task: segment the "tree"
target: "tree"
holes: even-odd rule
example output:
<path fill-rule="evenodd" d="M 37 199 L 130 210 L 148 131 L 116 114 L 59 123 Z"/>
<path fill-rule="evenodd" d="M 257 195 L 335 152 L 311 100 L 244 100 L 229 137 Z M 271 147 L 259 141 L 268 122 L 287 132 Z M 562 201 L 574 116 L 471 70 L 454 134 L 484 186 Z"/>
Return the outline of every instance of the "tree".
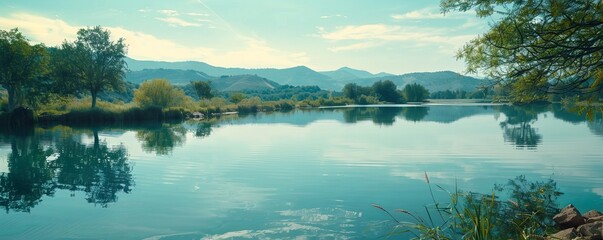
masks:
<path fill-rule="evenodd" d="M 58 51 L 63 51 L 56 54 L 56 56 L 61 56 L 60 61 L 64 61 L 68 65 L 63 66 L 64 73 L 70 73 L 67 71 L 74 71 L 69 75 L 63 75 L 69 78 L 75 82 L 63 82 L 66 88 L 71 87 L 70 91 L 74 93 L 81 92 L 86 92 L 90 93 L 92 100 L 91 106 L 93 109 L 96 105 L 97 97 L 99 93 L 112 90 L 119 90 L 123 88 L 124 84 L 123 80 L 126 68 L 125 55 L 127 51 L 123 38 L 119 38 L 116 42 L 110 40 L 110 32 L 98 26 L 92 28 L 80 29 L 77 34 L 77 40 L 73 43 L 64 42 L 61 46 Z M 69 79 L 61 79 L 64 81 L 68 81 Z"/>
<path fill-rule="evenodd" d="M 397 86 L 391 81 L 390 80 L 387 80 L 383 81 L 379 81 L 374 83 L 372 87 L 373 91 L 378 99 L 381 101 L 393 103 L 399 103 L 403 102 L 402 96 L 400 94 L 397 90 Z"/>
<path fill-rule="evenodd" d="M 244 94 L 240 92 L 235 92 L 237 93 L 233 93 L 230 97 L 230 100 L 231 102 L 236 104 L 240 103 L 244 98 L 245 100 L 245 96 Z"/>
<path fill-rule="evenodd" d="M 11 110 L 29 100 L 30 104 L 34 104 L 35 100 L 40 100 L 34 97 L 40 96 L 40 91 L 46 90 L 43 86 L 44 76 L 48 71 L 48 54 L 44 45 L 40 44 L 34 45 L 30 45 L 29 41 L 15 28 L 9 31 L 0 30 L 0 85 L 6 89 L 8 93 L 8 109 Z"/>
<path fill-rule="evenodd" d="M 198 81 L 191 82 L 191 83 L 196 92 L 199 99 L 209 99 L 213 97 L 211 85 L 211 82 L 199 81 Z"/>
<path fill-rule="evenodd" d="M 405 95 L 406 101 L 413 102 L 421 102 L 428 98 L 429 97 L 429 93 L 427 89 L 420 84 L 416 83 L 411 83 L 413 84 L 408 84 L 404 87 L 403 92 L 404 97 Z"/>
<path fill-rule="evenodd" d="M 457 54 L 457 58 L 463 58 L 467 64 L 467 71 L 471 73 L 482 72 L 503 85 L 511 88 L 511 95 L 516 102 L 529 102 L 543 99 L 547 93 L 565 93 L 569 92 L 596 97 L 603 87 L 603 34 L 603 0 L 551 0 L 529 1 L 503 0 L 499 1 L 483 0 L 441 0 L 442 12 L 459 11 L 465 12 L 474 9 L 478 17 L 492 17 L 491 29 L 486 33 L 468 42 Z"/>
<path fill-rule="evenodd" d="M 134 100 L 139 106 L 146 107 L 151 107 L 151 106 L 164 108 L 173 107 L 181 105 L 186 101 L 186 97 L 183 90 L 174 87 L 165 79 L 158 79 L 154 80 L 148 81 L 143 82 L 140 86 L 134 93 Z"/>
<path fill-rule="evenodd" d="M 358 104 L 360 99 L 364 94 L 365 98 L 367 96 L 371 96 L 372 94 L 372 89 L 369 87 L 363 87 L 358 85 L 354 83 L 349 83 L 344 86 L 342 90 L 344 98 L 345 97 L 354 100 Z"/>

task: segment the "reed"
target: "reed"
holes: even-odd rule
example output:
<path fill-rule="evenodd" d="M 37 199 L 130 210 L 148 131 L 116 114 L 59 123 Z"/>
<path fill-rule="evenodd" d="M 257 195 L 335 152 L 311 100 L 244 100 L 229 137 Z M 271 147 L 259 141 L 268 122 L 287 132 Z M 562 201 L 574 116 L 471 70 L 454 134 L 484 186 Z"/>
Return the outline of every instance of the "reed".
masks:
<path fill-rule="evenodd" d="M 373 204 L 374 207 L 386 213 L 396 224 L 388 236 L 396 236 L 402 234 L 410 234 L 415 239 L 443 239 L 447 240 L 462 239 L 484 240 L 507 239 L 540 239 L 548 233 L 554 232 L 554 224 L 552 218 L 559 210 L 555 200 L 563 193 L 557 191 L 556 184 L 553 180 L 542 182 L 531 182 L 526 180 L 525 176 L 519 176 L 504 185 L 496 185 L 490 194 L 484 194 L 460 191 L 456 185 L 453 192 L 449 192 L 437 184 L 438 189 L 447 192 L 450 197 L 448 203 L 441 203 L 435 199 L 429 176 L 425 172 L 425 177 L 433 203 L 429 206 L 424 207 L 427 220 L 417 214 L 402 209 L 395 212 L 410 217 L 411 222 L 403 222 L 396 218 L 394 214 L 379 205 Z M 509 199 L 502 201 L 499 196 L 506 192 Z M 434 217 L 439 218 L 439 222 L 434 221 Z"/>

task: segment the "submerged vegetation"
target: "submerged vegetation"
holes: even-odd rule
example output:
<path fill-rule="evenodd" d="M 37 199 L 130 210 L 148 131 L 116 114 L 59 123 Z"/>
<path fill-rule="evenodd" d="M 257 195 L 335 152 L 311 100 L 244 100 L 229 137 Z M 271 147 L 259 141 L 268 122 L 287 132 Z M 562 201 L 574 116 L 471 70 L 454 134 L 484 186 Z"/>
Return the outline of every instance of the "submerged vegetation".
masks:
<path fill-rule="evenodd" d="M 456 188 L 451 193 L 436 184 L 437 189 L 448 192 L 450 197 L 449 201 L 444 203 L 435 199 L 431 183 L 426 172 L 425 177 L 433 203 L 425 208 L 426 217 L 422 217 L 418 214 L 404 210 L 398 210 L 394 212 L 410 217 L 411 221 L 402 221 L 386 209 L 378 205 L 372 205 L 385 212 L 396 224 L 390 235 L 397 235 L 410 234 L 416 239 L 526 239 L 539 239 L 555 231 L 555 224 L 552 217 L 560 211 L 556 201 L 562 193 L 558 191 L 554 180 L 530 182 L 523 176 L 519 176 L 503 185 L 496 185 L 490 194 L 485 194 L 463 191 Z"/>

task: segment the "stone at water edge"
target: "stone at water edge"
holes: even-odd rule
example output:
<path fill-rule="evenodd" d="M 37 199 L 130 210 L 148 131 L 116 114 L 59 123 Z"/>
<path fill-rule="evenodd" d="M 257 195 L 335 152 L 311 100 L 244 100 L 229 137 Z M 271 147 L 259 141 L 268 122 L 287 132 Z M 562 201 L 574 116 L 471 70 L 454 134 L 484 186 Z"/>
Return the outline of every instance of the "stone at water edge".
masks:
<path fill-rule="evenodd" d="M 603 222 L 595 222 L 593 223 L 588 223 L 581 226 L 577 228 L 577 232 L 578 232 L 583 236 L 592 236 L 599 237 L 600 240 L 603 233 Z"/>
<path fill-rule="evenodd" d="M 553 219 L 557 225 L 559 229 L 564 229 L 577 227 L 585 223 L 585 219 L 584 218 L 576 208 L 571 204 L 569 204 L 569 205 L 562 209 L 560 213 L 554 216 Z"/>
<path fill-rule="evenodd" d="M 599 217 L 603 216 L 603 213 L 600 212 L 596 210 L 593 210 L 589 211 L 587 213 L 583 214 L 583 218 L 584 217 L 588 219 L 595 218 L 595 217 Z"/>
<path fill-rule="evenodd" d="M 585 221 L 588 223 L 601 222 L 603 222 L 603 216 L 596 216 L 598 217 L 589 218 Z"/>
<path fill-rule="evenodd" d="M 576 232 L 574 228 L 567 228 L 569 229 L 562 230 L 554 234 L 553 234 L 546 238 L 548 240 L 571 240 L 577 237 L 577 236 Z"/>

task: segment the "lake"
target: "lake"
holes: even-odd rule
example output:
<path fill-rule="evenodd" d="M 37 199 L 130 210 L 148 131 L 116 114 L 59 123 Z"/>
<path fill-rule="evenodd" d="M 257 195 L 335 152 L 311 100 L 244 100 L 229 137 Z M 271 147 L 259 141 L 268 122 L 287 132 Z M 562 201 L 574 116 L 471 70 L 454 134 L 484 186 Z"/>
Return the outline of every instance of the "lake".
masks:
<path fill-rule="evenodd" d="M 388 216 L 370 205 L 378 204 L 390 210 L 404 209 L 423 214 L 425 205 L 431 203 L 425 172 L 432 182 L 452 191 L 455 186 L 466 191 L 489 193 L 495 184 L 503 184 L 521 174 L 534 181 L 553 179 L 564 194 L 558 199 L 561 206 L 572 203 L 584 212 L 594 208 L 603 209 L 603 123 L 600 118 L 590 121 L 557 105 L 520 107 L 501 105 L 434 105 L 406 105 L 353 108 L 330 108 L 223 118 L 206 122 L 191 121 L 180 124 L 145 125 L 122 128 L 72 128 L 59 126 L 0 134 L 0 234 L 0 239 L 331 239 L 372 239 L 385 237 L 393 225 Z M 436 198 L 445 203 L 448 199 L 445 192 L 435 190 Z"/>

